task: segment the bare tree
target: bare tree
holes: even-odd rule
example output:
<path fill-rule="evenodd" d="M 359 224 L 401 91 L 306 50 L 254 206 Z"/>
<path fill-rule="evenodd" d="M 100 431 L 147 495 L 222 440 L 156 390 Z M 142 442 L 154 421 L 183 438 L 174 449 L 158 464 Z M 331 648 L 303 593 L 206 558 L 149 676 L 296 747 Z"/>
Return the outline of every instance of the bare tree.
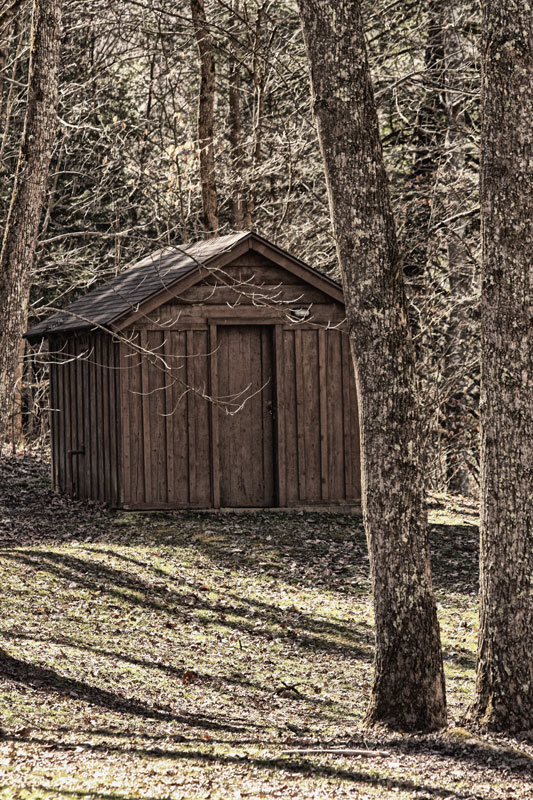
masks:
<path fill-rule="evenodd" d="M 530 122 L 533 105 L 533 17 L 527 4 L 506 0 L 483 1 L 482 162 L 481 197 L 483 258 L 482 273 L 481 328 L 482 389 L 481 406 L 482 432 L 482 500 L 480 574 L 481 597 L 476 696 L 473 712 L 476 718 L 493 728 L 514 732 L 530 728 L 533 715 L 533 497 L 533 338 L 532 334 L 533 194 L 533 133 Z"/>
<path fill-rule="evenodd" d="M 60 44 L 61 0 L 34 0 L 30 44 L 30 59 L 26 116 L 10 205 L 6 222 L 0 257 L 0 441 L 4 437 L 8 422 L 15 379 L 18 353 L 22 334 L 25 328 L 34 257 L 47 182 L 50 157 L 55 136 Z"/>
<path fill-rule="evenodd" d="M 243 184 L 244 150 L 243 128 L 242 123 L 241 82 L 239 56 L 239 34 L 240 0 L 233 0 L 231 10 L 234 20 L 229 32 L 228 51 L 228 103 L 229 107 L 228 120 L 228 140 L 230 145 L 231 161 L 231 170 L 233 174 L 233 184 L 231 201 L 232 213 L 231 221 L 234 230 L 239 231 L 245 229 L 245 219 L 247 204 L 245 188 Z"/>
<path fill-rule="evenodd" d="M 430 573 L 422 461 L 419 450 L 419 415 L 415 382 L 414 351 L 409 331 L 405 294 L 367 56 L 359 0 L 332 3 L 327 0 L 300 0 L 300 10 L 310 67 L 314 108 L 324 162 L 334 234 L 344 282 L 347 317 L 358 385 L 362 453 L 363 515 L 369 548 L 375 611 L 376 637 L 375 679 L 367 721 L 381 721 L 400 729 L 434 729 L 446 724 L 445 686 L 438 623 Z"/>
<path fill-rule="evenodd" d="M 200 61 L 200 83 L 198 99 L 198 145 L 200 152 L 200 180 L 201 184 L 204 230 L 211 235 L 217 235 L 219 224 L 217 205 L 216 179 L 214 151 L 214 117 L 215 95 L 215 55 L 212 37 L 207 21 L 204 0 L 191 0 L 191 12 Z"/>

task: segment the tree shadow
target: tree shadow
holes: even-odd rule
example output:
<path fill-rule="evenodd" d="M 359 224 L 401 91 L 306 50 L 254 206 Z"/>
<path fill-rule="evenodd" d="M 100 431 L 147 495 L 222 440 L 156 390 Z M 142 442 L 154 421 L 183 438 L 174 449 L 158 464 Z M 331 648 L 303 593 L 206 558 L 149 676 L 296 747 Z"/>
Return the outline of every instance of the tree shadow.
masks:
<path fill-rule="evenodd" d="M 423 793 L 430 797 L 453 798 L 460 800 L 470 800 L 473 794 L 440 787 L 436 787 L 389 775 L 382 777 L 375 774 L 376 768 L 374 764 L 371 768 L 372 772 L 338 767 L 327 764 L 317 764 L 304 755 L 297 757 L 265 757 L 246 755 L 217 754 L 192 750 L 169 750 L 157 747 L 153 748 L 129 746 L 127 750 L 119 745 L 106 743 L 84 743 L 84 749 L 94 752 L 134 755 L 150 758 L 160 758 L 175 761 L 196 761 L 200 763 L 232 766 L 247 763 L 254 769 L 267 769 L 313 778 L 331 778 L 351 783 L 356 783 L 374 787 L 382 787 L 388 790 L 399 790 Z M 75 745 L 63 743 L 54 739 L 31 737 L 31 742 L 53 750 L 72 750 Z M 5 734 L 0 737 L 6 741 L 29 741 L 14 734 Z"/>
<path fill-rule="evenodd" d="M 429 536 L 434 587 L 438 590 L 449 590 L 477 596 L 478 590 L 478 567 L 479 547 L 478 540 L 479 536 L 478 527 L 474 525 L 458 525 L 432 524 L 430 528 Z"/>
<path fill-rule="evenodd" d="M 189 671 L 186 667 L 180 668 L 138 657 L 123 654 L 115 651 L 78 642 L 71 637 L 63 636 L 40 636 L 9 631 L 2 631 L 1 636 L 5 639 L 28 641 L 39 641 L 80 650 L 85 652 L 98 654 L 110 659 L 145 668 L 159 670 L 179 680 L 186 678 Z M 201 684 L 207 683 L 218 684 L 223 683 L 232 687 L 238 686 L 259 691 L 268 691 L 264 685 L 241 677 L 215 675 L 196 669 L 194 671 L 196 681 Z M 301 698 L 316 705 L 325 705 L 330 706 L 330 702 L 321 701 L 320 698 L 308 697 L 302 694 Z M 271 693 L 275 693 L 273 688 Z"/>
<path fill-rule="evenodd" d="M 491 743 L 466 741 L 456 742 L 452 740 L 447 740 L 442 734 L 431 739 L 399 738 L 386 744 L 388 749 L 393 749 L 406 755 L 414 755 L 427 754 L 429 748 L 432 755 L 466 762 L 469 766 L 485 770 L 489 768 L 497 772 L 505 772 L 510 771 L 518 773 L 532 774 L 533 766 L 533 757 L 510 747 L 506 748 L 495 745 Z"/>
<path fill-rule="evenodd" d="M 175 539 L 182 546 L 197 549 L 216 563 L 230 569 L 237 567 L 242 571 L 257 572 L 259 560 L 262 574 L 302 587 L 324 586 L 342 594 L 353 594 L 353 579 L 370 591 L 368 556 L 365 534 L 360 517 L 310 512 L 305 514 L 235 514 L 229 526 L 223 515 L 213 515 L 209 520 L 210 537 L 195 536 L 184 539 L 179 534 Z M 428 529 L 434 584 L 437 589 L 446 589 L 474 595 L 478 590 L 478 526 L 473 524 L 431 524 Z M 342 579 L 343 572 L 337 568 L 339 553 L 350 560 L 349 568 L 351 581 L 345 584 Z M 265 562 L 265 542 L 279 552 L 278 565 Z M 334 579 L 324 576 L 324 563 L 328 563 L 336 574 Z M 160 517 L 179 523 L 179 515 Z M 297 566 L 293 575 L 287 567 L 290 563 Z M 205 526 L 205 515 L 195 515 Z M 240 547 L 241 552 L 235 553 L 235 546 Z M 219 535 L 224 541 L 216 541 Z"/>
<path fill-rule="evenodd" d="M 255 621 L 260 620 L 267 626 L 274 627 L 278 635 L 284 635 L 286 612 L 272 604 L 229 593 L 225 594 L 234 604 L 220 604 L 211 602 L 201 591 L 177 591 L 166 586 L 156 585 L 126 571 L 117 569 L 106 564 L 52 551 L 15 549 L 2 551 L 1 555 L 5 558 L 22 563 L 34 569 L 45 570 L 61 579 L 77 583 L 84 588 L 106 594 L 129 604 L 175 616 L 187 618 L 192 611 L 208 611 L 216 615 L 216 626 L 237 630 L 252 636 L 262 638 L 272 638 L 273 634 L 271 630 L 255 627 Z M 293 618 L 288 636 L 295 634 L 299 644 L 306 648 L 331 652 L 345 655 L 349 652 L 354 658 L 371 660 L 373 639 L 370 629 L 357 633 L 352 627 L 318 619 L 308 614 L 298 612 Z M 338 642 L 340 636 L 344 641 Z"/>
<path fill-rule="evenodd" d="M 110 710 L 140 717 L 163 721 L 171 721 L 198 728 L 237 731 L 241 730 L 243 726 L 235 726 L 220 722 L 202 714 L 177 714 L 158 704 L 149 705 L 134 698 L 128 698 L 77 679 L 67 677 L 50 668 L 36 665 L 10 655 L 4 650 L 0 648 L 0 672 L 1 676 L 37 689 L 44 689 Z"/>
<path fill-rule="evenodd" d="M 476 664 L 476 654 L 465 648 L 455 646 L 453 647 L 443 648 L 443 656 L 445 661 L 453 663 L 462 668 L 473 670 Z"/>
<path fill-rule="evenodd" d="M 125 555 L 109 548 L 99 547 L 84 548 L 88 554 L 95 552 L 110 556 L 119 560 L 139 566 L 151 571 L 167 580 L 174 580 L 168 573 L 152 564 Z M 224 596 L 238 603 L 245 603 L 249 606 L 261 610 L 270 615 L 274 611 L 284 615 L 291 612 L 286 609 L 281 609 L 273 605 L 260 600 L 241 596 L 224 589 Z M 344 623 L 336 623 L 329 618 L 325 620 L 321 620 L 301 612 L 296 612 L 298 616 L 319 626 L 323 633 L 327 630 L 345 635 L 350 632 L 350 628 Z M 360 622 L 358 628 L 371 632 L 372 628 L 367 622 Z M 192 583 L 186 584 L 194 588 Z M 214 606 L 217 611 L 218 606 Z"/>

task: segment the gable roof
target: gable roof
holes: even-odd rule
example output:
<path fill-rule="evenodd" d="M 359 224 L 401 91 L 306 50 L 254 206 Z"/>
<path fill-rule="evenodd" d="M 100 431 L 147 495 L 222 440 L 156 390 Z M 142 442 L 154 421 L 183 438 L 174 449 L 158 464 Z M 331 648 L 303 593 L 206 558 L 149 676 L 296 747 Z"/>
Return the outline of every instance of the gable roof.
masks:
<path fill-rule="evenodd" d="M 205 274 L 204 267 L 215 268 L 249 250 L 255 250 L 262 253 L 275 263 L 292 272 L 296 272 L 305 280 L 320 288 L 334 299 L 342 303 L 342 290 L 339 284 L 253 232 L 240 232 L 181 246 L 164 248 L 144 258 L 113 279 L 89 292 L 65 308 L 32 327 L 25 334 L 25 338 L 32 339 L 53 334 L 87 330 L 115 325 L 137 315 L 141 306 L 161 295 L 161 299 L 185 277 L 196 272 L 200 281 Z"/>

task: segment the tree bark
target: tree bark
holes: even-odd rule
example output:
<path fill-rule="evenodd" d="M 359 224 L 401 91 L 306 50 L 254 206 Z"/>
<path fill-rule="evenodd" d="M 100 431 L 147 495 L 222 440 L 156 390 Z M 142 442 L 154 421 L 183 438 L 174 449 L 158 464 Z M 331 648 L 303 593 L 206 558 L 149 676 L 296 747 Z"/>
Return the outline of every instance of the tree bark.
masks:
<path fill-rule="evenodd" d="M 396 729 L 436 729 L 446 722 L 445 686 L 438 623 L 430 573 L 424 479 L 419 446 L 420 435 L 413 346 L 409 330 L 401 264 L 399 263 L 395 227 L 383 159 L 360 10 L 359 0 L 300 0 L 299 5 L 311 75 L 314 109 L 325 169 L 334 234 L 344 283 L 346 310 L 360 403 L 363 510 L 372 577 L 376 633 L 375 676 L 367 722 L 383 722 Z"/>
<path fill-rule="evenodd" d="M 228 94 L 229 104 L 228 127 L 228 137 L 231 153 L 231 168 L 233 172 L 233 181 L 231 202 L 232 210 L 232 224 L 233 230 L 238 231 L 244 230 L 245 222 L 246 194 L 244 190 L 244 154 L 241 103 L 241 88 L 238 37 L 238 23 L 236 20 L 230 31 L 228 46 L 229 53 L 228 60 Z M 233 0 L 232 11 L 237 21 L 240 14 L 240 0 Z"/>
<path fill-rule="evenodd" d="M 469 370 L 465 376 L 465 364 L 471 360 L 472 338 L 471 307 L 465 300 L 473 295 L 473 285 L 476 271 L 465 245 L 469 220 L 464 216 L 446 225 L 446 264 L 450 297 L 449 310 L 443 325 L 447 345 L 444 357 L 444 376 L 448 400 L 443 403 L 444 431 L 446 467 L 446 490 L 453 494 L 468 494 L 469 485 L 466 455 L 469 445 L 468 439 L 469 411 L 478 404 L 467 387 L 476 388 L 477 370 Z M 467 203 L 465 147 L 467 143 L 468 127 L 465 121 L 465 98 L 459 94 L 457 76 L 461 75 L 464 56 L 461 44 L 461 30 L 457 22 L 466 16 L 463 0 L 447 3 L 445 17 L 444 51 L 445 59 L 445 101 L 447 113 L 447 125 L 441 172 L 435 193 L 440 201 L 441 216 L 445 218 L 460 214 Z"/>
<path fill-rule="evenodd" d="M 0 441 L 4 440 L 9 421 L 20 341 L 26 322 L 34 256 L 47 181 L 50 160 L 56 129 L 61 20 L 61 0 L 34 0 L 31 31 L 27 105 L 23 132 L 9 211 L 7 216 L 0 257 Z"/>
<path fill-rule="evenodd" d="M 516 0 L 483 0 L 482 151 L 481 198 L 482 221 L 482 253 L 481 348 L 482 374 L 481 414 L 482 426 L 482 496 L 480 574 L 480 631 L 478 649 L 476 697 L 472 710 L 475 717 L 490 728 L 512 732 L 531 728 L 533 717 L 533 382 L 532 288 L 533 282 L 533 136 L 531 117 L 533 106 L 533 16 L 529 7 Z"/>
<path fill-rule="evenodd" d="M 204 229 L 210 237 L 218 235 L 219 223 L 217 209 L 217 199 L 214 148 L 214 116 L 215 94 L 215 56 L 213 42 L 207 21 L 204 4 L 204 0 L 191 0 L 191 12 L 200 61 L 200 82 L 198 102 L 198 141 L 200 153 L 200 173 Z"/>

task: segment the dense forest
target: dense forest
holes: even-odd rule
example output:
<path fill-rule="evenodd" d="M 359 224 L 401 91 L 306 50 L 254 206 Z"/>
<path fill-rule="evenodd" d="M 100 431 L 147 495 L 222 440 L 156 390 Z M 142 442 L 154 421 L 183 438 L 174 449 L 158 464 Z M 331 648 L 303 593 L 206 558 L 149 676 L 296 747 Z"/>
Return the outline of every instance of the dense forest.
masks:
<path fill-rule="evenodd" d="M 339 278 L 320 151 L 312 114 L 304 46 L 296 3 L 209 2 L 194 16 L 195 3 L 116 3 L 65 3 L 58 108 L 59 127 L 51 155 L 49 188 L 40 224 L 29 316 L 40 318 L 159 246 L 194 241 L 212 229 L 221 234 L 252 228 L 326 273 Z M 409 314 L 417 351 L 427 442 L 427 470 L 434 488 L 475 494 L 479 485 L 478 427 L 479 373 L 478 363 L 479 211 L 477 180 L 479 161 L 479 21 L 476 3 L 424 2 L 370 4 L 364 15 L 382 137 L 398 231 L 400 255 L 411 300 Z M 2 219 L 7 216 L 25 109 L 30 4 L 26 3 L 9 3 L 2 17 Z M 46 422 L 37 411 L 47 403 L 29 370 L 22 397 L 15 400 L 15 427 L 38 433 Z M 211 215 L 206 218 L 202 202 L 202 170 L 210 172 Z M 202 162 L 212 158 L 212 170 Z M 202 83 L 210 69 L 211 81 Z"/>

